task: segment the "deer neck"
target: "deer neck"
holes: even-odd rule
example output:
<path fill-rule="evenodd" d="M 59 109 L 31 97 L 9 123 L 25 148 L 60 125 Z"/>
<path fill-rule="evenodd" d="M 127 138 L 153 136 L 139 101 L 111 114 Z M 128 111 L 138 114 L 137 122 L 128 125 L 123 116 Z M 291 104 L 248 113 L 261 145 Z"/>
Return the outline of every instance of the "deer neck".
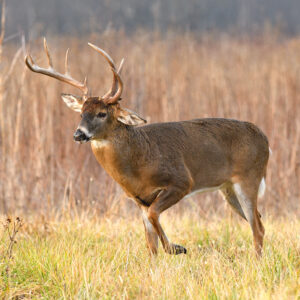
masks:
<path fill-rule="evenodd" d="M 127 177 L 134 173 L 134 167 L 137 159 L 142 159 L 146 152 L 144 151 L 147 146 L 142 134 L 136 128 L 132 127 L 121 126 L 115 130 L 106 138 L 93 140 L 91 143 L 92 150 L 97 160 L 110 176 L 121 185 L 124 186 Z"/>

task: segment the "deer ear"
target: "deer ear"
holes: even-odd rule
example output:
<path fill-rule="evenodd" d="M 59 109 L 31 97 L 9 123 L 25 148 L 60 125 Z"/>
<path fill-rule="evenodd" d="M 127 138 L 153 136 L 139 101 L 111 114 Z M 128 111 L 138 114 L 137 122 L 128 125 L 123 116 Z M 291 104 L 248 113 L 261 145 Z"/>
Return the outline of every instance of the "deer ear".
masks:
<path fill-rule="evenodd" d="M 82 97 L 73 95 L 71 94 L 61 94 L 62 99 L 66 104 L 68 107 L 77 112 L 81 112 L 81 110 L 83 103 Z"/>
<path fill-rule="evenodd" d="M 119 108 L 117 114 L 117 120 L 122 123 L 126 125 L 133 126 L 145 124 L 147 121 L 140 117 L 135 113 L 134 112 L 127 109 L 125 109 Z"/>

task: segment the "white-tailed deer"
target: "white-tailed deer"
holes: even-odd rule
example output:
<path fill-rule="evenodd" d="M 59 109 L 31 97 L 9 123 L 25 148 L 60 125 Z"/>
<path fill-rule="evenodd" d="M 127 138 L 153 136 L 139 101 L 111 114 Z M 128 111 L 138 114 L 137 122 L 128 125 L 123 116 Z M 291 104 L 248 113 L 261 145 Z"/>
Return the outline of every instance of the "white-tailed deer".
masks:
<path fill-rule="evenodd" d="M 218 189 L 231 206 L 239 215 L 250 223 L 253 233 L 255 247 L 257 254 L 261 254 L 263 243 L 264 230 L 257 207 L 257 200 L 258 194 L 263 194 L 269 151 L 268 140 L 259 128 L 250 123 L 235 120 L 218 118 L 198 119 L 179 122 L 159 123 L 136 127 L 147 122 L 135 113 L 120 106 L 119 101 L 124 87 L 120 75 L 123 59 L 117 71 L 114 61 L 106 52 L 94 45 L 89 43 L 92 48 L 100 53 L 108 62 L 113 73 L 113 84 L 109 91 L 102 97 L 88 97 L 88 89 L 86 81 L 80 82 L 69 76 L 66 57 L 66 74 L 61 74 L 53 69 L 51 58 L 45 40 L 44 45 L 49 64 L 49 68 L 42 68 L 36 65 L 29 54 L 25 59 L 27 66 L 32 71 L 56 78 L 80 89 L 83 93 L 82 97 L 75 96 L 70 94 L 62 94 L 62 98 L 67 105 L 74 110 L 81 113 L 82 118 L 74 136 L 74 141 L 85 142 L 91 141 L 92 150 L 97 160 L 112 178 L 119 183 L 128 196 L 134 200 L 141 209 L 145 228 L 147 244 L 151 254 L 156 254 L 158 246 L 158 236 L 166 253 L 173 254 L 186 253 L 186 249 L 182 246 L 170 243 L 159 222 L 159 215 L 164 211 L 191 193 Z"/>

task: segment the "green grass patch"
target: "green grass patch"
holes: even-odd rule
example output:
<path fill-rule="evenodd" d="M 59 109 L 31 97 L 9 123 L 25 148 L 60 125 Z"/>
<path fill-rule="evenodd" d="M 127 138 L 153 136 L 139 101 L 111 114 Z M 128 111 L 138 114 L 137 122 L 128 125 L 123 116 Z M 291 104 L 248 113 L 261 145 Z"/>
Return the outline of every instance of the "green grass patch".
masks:
<path fill-rule="evenodd" d="M 1 234 L 0 249 L 1 258 L 0 267 L 0 298 L 55 299 L 180 299 L 300 299 L 300 220 L 264 220 L 266 231 L 263 258 L 256 259 L 253 248 L 251 231 L 248 223 L 218 219 L 206 221 L 191 216 L 179 217 L 168 215 L 161 220 L 171 241 L 184 245 L 188 251 L 188 255 L 171 256 L 164 253 L 161 247 L 157 258 L 149 258 L 145 243 L 143 228 L 141 220 L 107 219 L 92 220 L 84 219 L 67 219 L 45 223 L 38 219 L 26 221 L 16 237 L 17 242 L 14 246 L 11 259 L 7 257 L 6 252 L 10 242 L 7 233 L 3 229 Z"/>

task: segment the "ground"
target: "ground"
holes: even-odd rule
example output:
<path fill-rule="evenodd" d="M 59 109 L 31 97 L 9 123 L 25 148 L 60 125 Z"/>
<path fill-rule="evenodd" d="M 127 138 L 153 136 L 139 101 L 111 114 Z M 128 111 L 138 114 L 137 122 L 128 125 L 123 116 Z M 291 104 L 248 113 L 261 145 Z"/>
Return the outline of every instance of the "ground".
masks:
<path fill-rule="evenodd" d="M 256 258 L 254 253 L 250 228 L 246 222 L 234 219 L 222 218 L 203 219 L 188 215 L 181 216 L 167 215 L 162 217 L 162 223 L 171 240 L 185 246 L 188 251 L 187 255 L 170 256 L 164 253 L 161 247 L 157 258 L 150 258 L 146 249 L 142 221 L 136 218 L 106 218 L 90 219 L 86 216 L 77 217 L 66 216 L 48 221 L 43 218 L 34 217 L 23 221 L 23 225 L 15 238 L 18 242 L 13 246 L 11 259 L 7 253 L 9 246 L 8 232 L 3 227 L 0 247 L 1 259 L 0 298 L 31 299 L 203 299 L 300 299 L 300 221 L 295 218 L 276 220 L 269 218 L 264 220 L 266 231 L 264 253 L 261 259 Z M 12 230 L 13 221 L 9 225 Z"/>

